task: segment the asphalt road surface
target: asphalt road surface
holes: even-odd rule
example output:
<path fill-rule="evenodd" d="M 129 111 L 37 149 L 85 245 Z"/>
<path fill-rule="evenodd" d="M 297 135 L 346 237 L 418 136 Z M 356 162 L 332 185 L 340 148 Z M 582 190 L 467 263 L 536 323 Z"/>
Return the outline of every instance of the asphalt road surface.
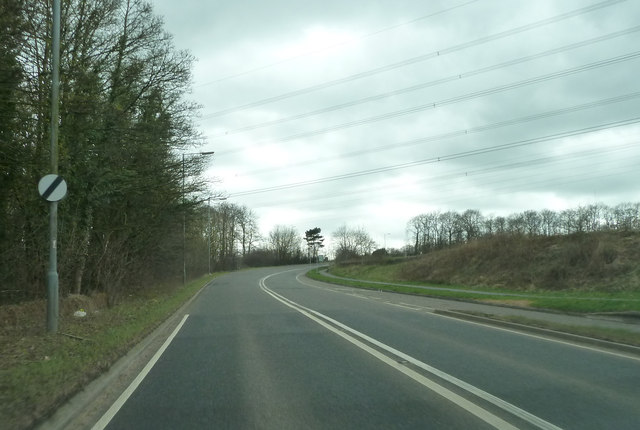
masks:
<path fill-rule="evenodd" d="M 93 429 L 354 429 L 358 428 L 479 429 L 635 429 L 640 428 L 640 360 L 633 357 L 436 315 L 430 311 L 427 298 L 363 295 L 350 288 L 320 284 L 302 277 L 305 267 L 251 270 L 225 275 L 207 287 L 189 307 L 182 323 L 147 369 Z"/>

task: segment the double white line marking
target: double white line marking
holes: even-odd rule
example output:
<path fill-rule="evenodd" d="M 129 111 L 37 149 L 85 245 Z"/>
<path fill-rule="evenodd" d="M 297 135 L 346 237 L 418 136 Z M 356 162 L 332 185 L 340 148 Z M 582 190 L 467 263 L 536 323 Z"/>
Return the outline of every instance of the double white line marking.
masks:
<path fill-rule="evenodd" d="M 466 410 L 480 419 L 498 429 L 505 430 L 518 428 L 501 418 L 430 379 L 426 376 L 411 369 L 405 363 L 413 365 L 430 374 L 450 383 L 467 392 L 541 429 L 550 430 L 560 430 L 560 428 L 522 409 L 476 387 L 435 368 L 337 321 L 325 315 L 297 303 L 273 291 L 266 286 L 266 280 L 273 276 L 278 275 L 285 272 L 279 272 L 260 279 L 259 285 L 262 290 L 287 306 L 297 311 L 339 336 L 345 339 L 390 366 Z M 384 354 L 380 351 L 384 351 L 391 355 Z"/>

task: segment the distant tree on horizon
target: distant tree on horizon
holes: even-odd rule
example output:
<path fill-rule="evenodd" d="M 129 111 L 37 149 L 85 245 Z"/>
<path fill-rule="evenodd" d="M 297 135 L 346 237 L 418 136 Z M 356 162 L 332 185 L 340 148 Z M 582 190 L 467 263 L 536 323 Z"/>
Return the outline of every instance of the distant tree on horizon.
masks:
<path fill-rule="evenodd" d="M 309 258 L 310 262 L 317 262 L 319 249 L 324 247 L 324 238 L 321 234 L 321 228 L 315 226 L 315 228 L 305 231 L 304 239 L 307 244 Z"/>

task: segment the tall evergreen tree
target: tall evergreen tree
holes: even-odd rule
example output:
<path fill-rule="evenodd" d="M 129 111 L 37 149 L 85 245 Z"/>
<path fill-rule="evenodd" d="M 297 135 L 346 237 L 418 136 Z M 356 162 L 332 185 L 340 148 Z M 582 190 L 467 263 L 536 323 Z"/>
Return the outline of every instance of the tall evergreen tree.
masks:
<path fill-rule="evenodd" d="M 309 255 L 310 262 L 317 262 L 318 258 L 318 253 L 319 249 L 324 247 L 324 238 L 321 234 L 321 228 L 316 227 L 305 232 L 304 240 L 306 241 Z"/>

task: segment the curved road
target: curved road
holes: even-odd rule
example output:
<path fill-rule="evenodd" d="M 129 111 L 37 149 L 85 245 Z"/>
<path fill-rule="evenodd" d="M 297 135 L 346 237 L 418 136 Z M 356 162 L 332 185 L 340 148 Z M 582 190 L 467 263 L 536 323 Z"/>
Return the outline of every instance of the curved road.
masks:
<path fill-rule="evenodd" d="M 535 429 L 636 429 L 640 421 L 640 359 L 431 314 L 428 298 L 414 298 L 360 295 L 357 290 L 319 283 L 300 276 L 308 267 L 262 269 L 233 273 L 217 279 L 200 293 L 154 366 L 136 382 L 93 428 L 98 429 L 254 428 L 267 429 L 334 428 Z"/>

